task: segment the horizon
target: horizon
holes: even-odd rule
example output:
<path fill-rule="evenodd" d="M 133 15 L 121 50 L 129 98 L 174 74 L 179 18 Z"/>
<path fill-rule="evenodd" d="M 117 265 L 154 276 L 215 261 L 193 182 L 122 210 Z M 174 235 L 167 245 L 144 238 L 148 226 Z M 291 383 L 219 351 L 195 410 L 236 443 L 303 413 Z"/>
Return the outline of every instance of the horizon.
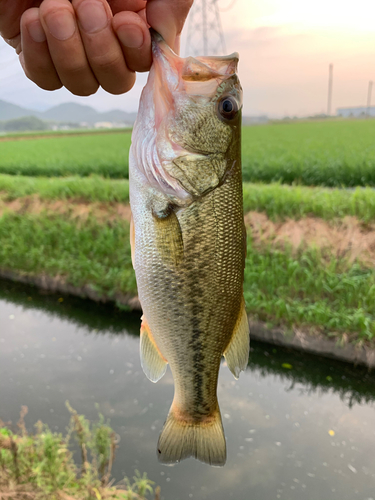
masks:
<path fill-rule="evenodd" d="M 328 6 L 324 0 L 316 0 L 313 6 L 300 4 L 298 0 L 265 0 L 261 2 L 237 0 L 231 10 L 220 13 L 228 52 L 240 52 L 239 76 L 244 90 L 244 116 L 266 115 L 271 119 L 286 116 L 312 116 L 327 112 L 328 77 L 328 67 L 330 63 L 334 64 L 332 114 L 339 108 L 366 106 L 368 82 L 375 79 L 375 35 L 371 13 L 375 13 L 375 6 L 371 0 L 358 0 L 355 8 L 344 5 L 338 0 L 331 0 Z M 59 104 L 72 102 L 90 106 L 101 112 L 117 109 L 129 112 L 137 111 L 140 93 L 146 81 L 147 74 L 138 74 L 137 81 L 131 92 L 120 96 L 113 96 L 100 89 L 94 96 L 78 98 L 64 89 L 52 92 L 42 91 L 24 75 L 14 51 L 0 40 L 0 99 L 36 111 L 44 111 Z M 182 55 L 186 44 L 187 24 L 182 39 Z M 220 8 L 225 8 L 229 1 L 219 0 Z M 375 105 L 375 90 L 372 98 Z"/>

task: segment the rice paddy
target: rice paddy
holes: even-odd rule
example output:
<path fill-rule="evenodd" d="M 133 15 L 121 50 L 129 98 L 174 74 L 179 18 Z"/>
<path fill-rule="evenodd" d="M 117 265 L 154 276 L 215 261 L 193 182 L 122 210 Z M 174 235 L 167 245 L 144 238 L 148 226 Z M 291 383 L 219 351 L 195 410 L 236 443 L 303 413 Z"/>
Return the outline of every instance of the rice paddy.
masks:
<path fill-rule="evenodd" d="M 375 186 L 375 120 L 350 121 L 340 121 L 280 123 L 263 126 L 243 128 L 243 181 L 269 183 L 298 184 L 310 186 L 342 187 Z M 0 142 L 0 172 L 14 175 L 43 176 L 49 177 L 73 175 L 86 176 L 96 173 L 107 178 L 128 178 L 128 155 L 130 144 L 130 135 L 127 131 L 114 133 L 32 138 L 25 140 L 12 140 Z"/>
<path fill-rule="evenodd" d="M 371 341 L 375 336 L 375 316 L 373 310 L 375 279 L 372 239 L 375 235 L 375 146 L 375 121 L 365 120 L 274 124 L 256 127 L 245 127 L 243 133 L 244 210 L 247 214 L 248 248 L 244 286 L 247 310 L 254 318 L 286 327 L 303 327 L 339 337 L 345 334 L 352 340 Z M 117 294 L 136 294 L 136 285 L 130 257 L 128 205 L 129 197 L 127 154 L 130 144 L 130 133 L 116 131 L 105 134 L 34 138 L 0 141 L 0 269 L 33 276 L 51 276 L 77 287 L 89 286 L 100 294 L 115 298 Z M 314 226 L 309 235 L 300 228 Z M 363 239 L 365 243 L 360 247 L 352 242 Z M 349 237 L 333 239 L 345 231 Z"/>

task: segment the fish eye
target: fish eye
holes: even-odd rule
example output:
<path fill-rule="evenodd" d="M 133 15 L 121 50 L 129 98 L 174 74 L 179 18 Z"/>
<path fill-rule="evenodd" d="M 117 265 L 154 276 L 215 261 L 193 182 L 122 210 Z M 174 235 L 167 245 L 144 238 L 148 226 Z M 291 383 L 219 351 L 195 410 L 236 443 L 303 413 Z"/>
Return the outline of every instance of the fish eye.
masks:
<path fill-rule="evenodd" d="M 218 107 L 219 115 L 226 120 L 230 120 L 234 119 L 237 115 L 238 111 L 238 106 L 237 102 L 235 98 L 231 96 L 224 96 L 219 102 Z"/>

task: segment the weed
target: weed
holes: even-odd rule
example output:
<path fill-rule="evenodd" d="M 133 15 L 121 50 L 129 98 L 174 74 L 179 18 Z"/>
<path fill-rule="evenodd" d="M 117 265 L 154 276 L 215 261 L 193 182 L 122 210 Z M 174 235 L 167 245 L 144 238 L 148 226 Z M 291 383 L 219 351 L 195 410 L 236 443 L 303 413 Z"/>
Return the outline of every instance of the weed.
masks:
<path fill-rule="evenodd" d="M 36 432 L 28 435 L 23 420 L 28 408 L 23 407 L 19 424 L 20 431 L 16 434 L 0 420 L 0 498 L 6 498 L 10 500 L 23 500 L 27 498 L 34 500 L 58 500 L 62 498 L 96 500 L 114 499 L 145 500 L 147 496 L 153 494 L 153 482 L 148 479 L 147 474 L 141 475 L 137 470 L 132 482 L 126 477 L 122 482 L 126 487 L 126 490 L 119 483 L 116 488 L 111 486 L 111 468 L 115 457 L 116 441 L 114 432 L 101 414 L 97 422 L 91 424 L 84 416 L 80 415 L 67 403 L 71 418 L 66 436 L 51 431 L 49 427 L 40 422 L 36 424 Z M 78 441 L 82 454 L 81 471 L 76 465 L 69 447 L 72 436 Z M 155 488 L 155 500 L 160 499 L 160 488 Z"/>

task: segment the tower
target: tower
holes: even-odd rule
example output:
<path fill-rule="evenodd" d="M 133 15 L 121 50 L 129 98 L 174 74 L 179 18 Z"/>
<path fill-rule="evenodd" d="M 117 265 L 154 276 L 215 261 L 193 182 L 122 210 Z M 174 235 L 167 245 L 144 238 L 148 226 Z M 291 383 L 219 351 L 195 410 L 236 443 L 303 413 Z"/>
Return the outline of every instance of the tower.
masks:
<path fill-rule="evenodd" d="M 186 47 L 186 55 L 196 56 L 199 55 L 222 55 L 226 54 L 226 47 L 221 22 L 218 4 L 218 0 L 195 0 L 189 16 Z"/>

